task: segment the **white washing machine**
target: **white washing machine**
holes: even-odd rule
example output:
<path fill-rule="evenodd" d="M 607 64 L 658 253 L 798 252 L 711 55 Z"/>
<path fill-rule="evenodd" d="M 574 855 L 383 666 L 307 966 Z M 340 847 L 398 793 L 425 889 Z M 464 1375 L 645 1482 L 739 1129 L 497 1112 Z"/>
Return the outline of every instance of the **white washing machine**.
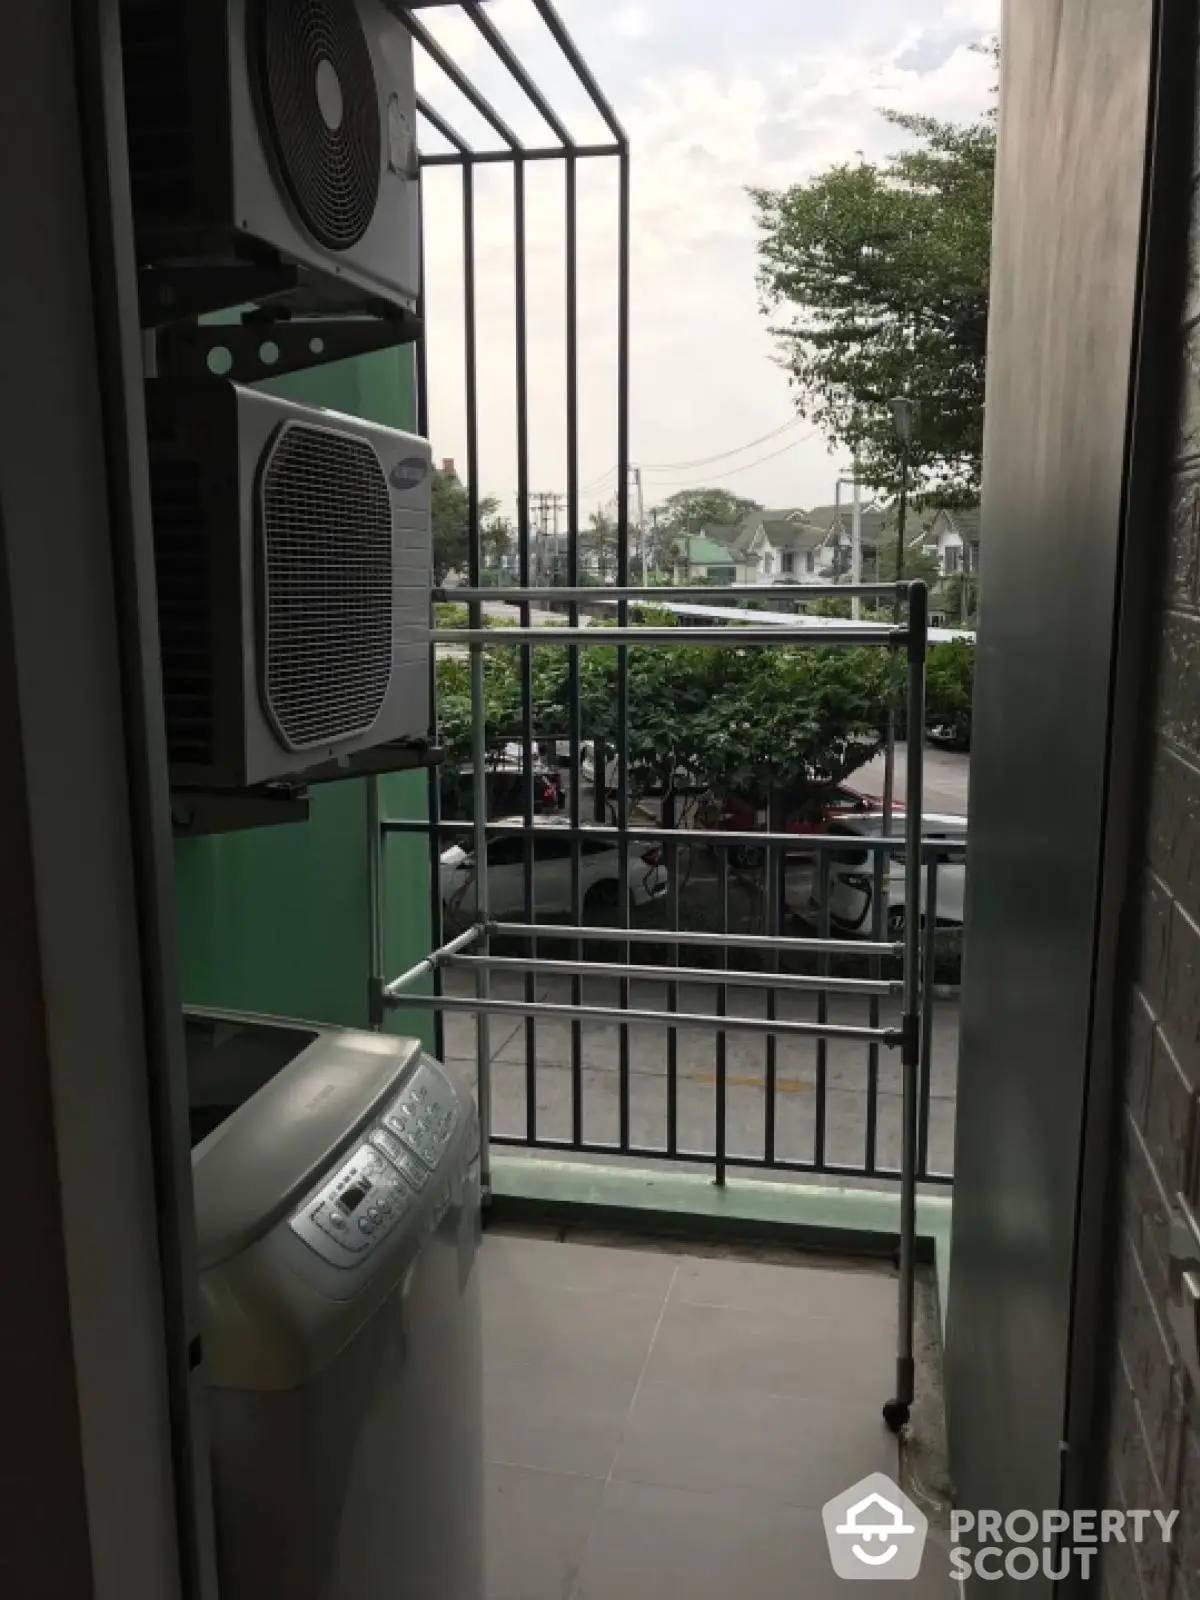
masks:
<path fill-rule="evenodd" d="M 476 1111 L 416 1040 L 198 1009 L 187 1014 L 194 1177 L 221 1600 L 483 1600 L 481 1338 L 477 1256 L 480 1234 L 479 1141 Z"/>

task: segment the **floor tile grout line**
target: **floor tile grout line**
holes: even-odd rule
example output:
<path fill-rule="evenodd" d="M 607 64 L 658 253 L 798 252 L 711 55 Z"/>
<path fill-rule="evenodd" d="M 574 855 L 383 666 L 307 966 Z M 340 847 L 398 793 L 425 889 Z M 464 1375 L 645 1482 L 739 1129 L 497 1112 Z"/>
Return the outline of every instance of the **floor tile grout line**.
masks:
<path fill-rule="evenodd" d="M 682 1264 L 688 1257 L 680 1255 L 673 1269 L 667 1285 L 659 1315 L 656 1321 L 626 1415 L 627 1421 L 643 1387 L 654 1349 L 671 1301 L 671 1295 Z M 610 1482 L 624 1436 L 623 1427 L 606 1480 Z"/>
<path fill-rule="evenodd" d="M 624 1438 L 627 1424 L 642 1388 L 651 1357 L 670 1301 L 670 1295 L 681 1264 L 688 1257 L 680 1256 L 671 1273 L 656 1322 L 629 1405 L 625 1413 L 625 1421 L 618 1436 L 599 1502 L 580 1555 L 578 1568 L 567 1599 L 574 1600 L 579 1594 L 579 1587 L 587 1556 L 592 1544 L 596 1526 L 604 1501 L 604 1493 L 613 1481 L 613 1474 Z"/>
<path fill-rule="evenodd" d="M 603 1484 L 606 1480 L 598 1474 L 576 1471 L 567 1469 L 540 1467 L 525 1462 L 509 1460 L 503 1457 L 489 1457 L 485 1458 L 485 1467 L 499 1467 L 520 1472 L 524 1472 L 555 1479 L 562 1478 Z"/>

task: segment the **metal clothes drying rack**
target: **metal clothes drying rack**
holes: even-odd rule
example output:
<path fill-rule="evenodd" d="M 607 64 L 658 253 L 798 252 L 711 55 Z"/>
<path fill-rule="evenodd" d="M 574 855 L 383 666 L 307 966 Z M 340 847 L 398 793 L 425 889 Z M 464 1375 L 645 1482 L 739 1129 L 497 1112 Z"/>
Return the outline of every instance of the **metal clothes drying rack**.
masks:
<path fill-rule="evenodd" d="M 534 1088 L 537 1020 L 562 1017 L 571 1021 L 572 1137 L 562 1148 L 587 1151 L 578 1086 L 582 1082 L 581 1025 L 585 1019 L 619 1024 L 619 1155 L 638 1155 L 630 1140 L 628 1024 L 648 1021 L 667 1025 L 667 1158 L 695 1159 L 678 1145 L 676 1030 L 702 1028 L 717 1035 L 716 1182 L 725 1182 L 725 1031 L 766 1034 L 765 1166 L 783 1166 L 775 1150 L 775 1045 L 777 1037 L 815 1037 L 819 1109 L 823 1105 L 827 1040 L 857 1039 L 868 1049 L 867 1176 L 877 1173 L 875 1099 L 880 1049 L 899 1050 L 903 1077 L 899 1325 L 896 1390 L 883 1415 L 896 1431 L 906 1422 L 913 1395 L 915 1182 L 926 1169 L 920 1094 L 928 1091 L 929 983 L 922 986 L 922 942 L 927 978 L 932 979 L 933 934 L 921 932 L 922 864 L 929 855 L 929 914 L 937 888 L 933 855 L 921 842 L 927 595 L 923 583 L 816 586 L 671 586 L 665 597 L 709 601 L 770 597 L 778 603 L 868 595 L 895 601 L 895 626 L 664 628 L 631 624 L 630 607 L 663 600 L 665 591 L 630 584 L 630 156 L 628 136 L 550 0 L 530 3 L 604 128 L 602 136 L 579 139 L 479 0 L 412 0 L 396 9 L 426 59 L 480 120 L 495 149 L 470 142 L 426 93 L 417 100 L 422 123 L 442 144 L 421 150 L 422 273 L 427 215 L 424 189 L 432 169 L 457 170 L 461 189 L 469 586 L 441 596 L 468 605 L 469 627 L 431 631 L 431 680 L 437 645 L 466 646 L 470 655 L 475 860 L 485 864 L 489 839 L 515 827 L 487 822 L 484 649 L 513 648 L 522 653 L 521 744 L 524 766 L 524 915 L 509 923 L 489 915 L 486 871 L 476 871 L 477 916 L 471 928 L 445 943 L 438 864 L 444 835 L 436 770 L 430 772 L 428 820 L 381 820 L 377 782 L 369 778 L 374 1021 L 401 1007 L 435 1012 L 440 1047 L 442 1012 L 475 1012 L 484 1187 L 488 1189 L 491 1107 L 489 1015 L 525 1017 L 528 1090 Z M 907 655 L 908 767 L 903 837 L 891 837 L 891 739 L 882 836 L 858 841 L 874 859 L 874 937 L 850 942 L 828 937 L 829 867 L 844 838 L 806 835 L 803 848 L 819 859 L 826 910 L 818 938 L 782 937 L 781 864 L 796 838 L 784 832 L 711 834 L 675 827 L 674 801 L 665 804 L 660 828 L 631 825 L 628 781 L 629 649 L 702 644 L 733 648 L 880 647 Z M 578 239 L 580 163 L 616 163 L 616 585 L 581 585 Z M 498 162 L 512 177 L 517 544 L 517 586 L 484 588 L 480 512 L 476 172 Z M 564 587 L 535 587 L 530 489 L 528 228 L 526 184 L 530 163 L 562 163 L 564 220 L 566 562 Z M 569 826 L 555 830 L 570 840 L 572 926 L 537 923 L 533 884 L 533 695 L 531 661 L 534 645 L 568 646 Z M 718 848 L 723 898 L 728 902 L 728 847 L 742 844 L 766 854 L 767 934 L 689 933 L 678 929 L 678 852 L 703 841 Z M 425 831 L 429 840 L 432 953 L 390 981 L 383 971 L 382 849 L 391 831 Z M 579 649 L 600 646 L 617 650 L 616 826 L 586 826 L 580 814 L 581 744 Z M 461 11 L 547 132 L 537 144 L 523 141 L 417 12 Z M 658 936 L 629 927 L 628 841 L 641 838 L 664 844 L 674 927 Z M 604 837 L 618 841 L 618 928 L 584 925 L 580 865 L 581 844 Z M 902 959 L 900 1027 L 880 1027 L 879 998 L 897 992 L 891 980 L 839 978 L 828 973 L 830 955 Z M 600 939 L 630 948 L 650 937 L 674 950 L 674 966 L 587 962 L 584 944 Z M 885 870 L 889 855 L 903 850 L 907 908 L 902 943 L 884 937 Z M 817 1021 L 778 1020 L 774 993 L 806 989 L 817 992 Z M 701 978 L 718 986 L 716 1014 L 680 1012 L 677 985 Z M 868 996 L 870 1026 L 829 1022 L 827 997 L 839 993 Z M 630 982 L 651 973 L 668 984 L 668 1010 L 631 1009 Z M 729 1015 L 725 997 L 732 984 L 766 988 L 766 1017 Z M 429 435 L 428 362 L 424 331 L 417 341 L 417 427 Z M 583 1003 L 584 974 L 618 978 L 619 1006 Z M 616 627 L 581 628 L 579 607 L 599 597 L 616 602 Z M 534 974 L 570 977 L 570 1004 L 536 1000 Z M 484 627 L 484 602 L 518 605 L 522 625 L 493 631 Z M 496 999 L 489 988 L 492 972 L 525 974 L 523 1000 Z M 547 601 L 567 607 L 567 626 L 532 627 L 531 606 Z M 715 971 L 680 965 L 680 948 L 718 948 L 722 965 Z M 819 957 L 815 977 L 781 973 L 779 957 L 802 951 Z M 451 969 L 473 973 L 475 995 L 443 995 L 440 976 Z M 552 936 L 574 944 L 573 960 L 540 959 L 533 940 Z M 742 948 L 766 953 L 767 974 L 730 968 L 729 953 Z M 492 954 L 494 935 L 531 941 L 529 958 Z M 824 1157 L 824 1126 L 818 1114 L 814 1169 L 852 1176 Z M 558 1145 L 537 1136 L 536 1095 L 529 1097 L 526 1145 Z M 412 993 L 413 985 L 432 977 L 433 995 Z"/>
<path fill-rule="evenodd" d="M 434 642 L 470 648 L 473 766 L 473 835 L 477 916 L 472 926 L 404 973 L 380 986 L 383 1007 L 466 1011 L 478 1014 L 477 1067 L 485 1190 L 491 1117 L 490 1052 L 486 1018 L 495 1015 L 667 1024 L 672 1027 L 752 1031 L 772 1035 L 855 1039 L 899 1050 L 902 1072 L 902 1129 L 898 1336 L 896 1393 L 883 1407 L 884 1420 L 896 1432 L 907 1422 L 914 1393 L 915 1230 L 923 984 L 922 953 L 922 869 L 923 757 L 928 614 L 926 585 L 916 582 L 894 585 L 839 586 L 813 594 L 890 593 L 907 602 L 908 622 L 885 628 L 857 626 L 809 631 L 800 628 L 737 626 L 707 629 L 645 627 L 601 628 L 434 629 Z M 905 817 L 902 837 L 893 839 L 886 816 L 881 837 L 859 841 L 876 855 L 876 885 L 881 885 L 886 855 L 903 850 L 906 915 L 899 943 L 765 935 L 752 940 L 755 947 L 776 954 L 799 951 L 899 956 L 902 964 L 900 1028 L 875 1028 L 823 1021 L 809 1022 L 599 1005 L 493 998 L 489 978 L 495 970 L 550 974 L 608 974 L 626 979 L 648 975 L 665 982 L 716 981 L 723 991 L 733 984 L 838 992 L 853 984 L 870 993 L 873 981 L 741 971 L 724 967 L 718 973 L 675 965 L 658 967 L 491 955 L 492 936 L 546 937 L 548 925 L 499 921 L 490 916 L 486 864 L 490 826 L 487 817 L 484 683 L 484 649 L 553 644 L 581 648 L 620 645 L 662 648 L 685 646 L 699 642 L 731 648 L 878 647 L 905 652 L 907 664 Z M 413 995 L 413 984 L 447 967 L 475 973 L 475 996 Z M 557 937 L 629 944 L 665 936 L 632 929 L 552 926 Z M 669 943 L 716 944 L 728 952 L 751 942 L 738 936 L 671 932 Z M 524 598 L 529 590 L 465 591 L 466 603 Z M 821 852 L 846 845 L 843 837 L 818 835 L 805 837 L 804 848 Z M 655 591 L 622 589 L 614 597 L 653 604 Z M 670 832 L 686 842 L 688 830 L 645 830 L 660 838 Z M 546 599 L 563 598 L 549 589 Z"/>

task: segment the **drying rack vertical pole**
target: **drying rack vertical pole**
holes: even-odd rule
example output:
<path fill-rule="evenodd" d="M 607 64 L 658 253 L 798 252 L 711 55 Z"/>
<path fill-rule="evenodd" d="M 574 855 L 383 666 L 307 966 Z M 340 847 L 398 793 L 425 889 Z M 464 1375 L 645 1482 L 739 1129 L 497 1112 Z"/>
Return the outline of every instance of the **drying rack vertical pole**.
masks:
<path fill-rule="evenodd" d="M 386 963 L 384 924 L 384 887 L 386 842 L 382 828 L 379 777 L 371 774 L 366 780 L 367 858 L 369 908 L 369 1026 L 377 1031 L 382 1028 L 385 1017 L 383 998 Z"/>
<path fill-rule="evenodd" d="M 480 954 L 488 955 L 490 944 L 488 926 L 490 917 L 488 859 L 486 761 L 486 729 L 484 691 L 484 651 L 481 645 L 472 645 L 470 655 L 473 816 L 473 842 L 475 861 L 476 916 L 484 931 L 480 937 Z M 483 1195 L 490 1195 L 491 1076 L 490 1071 L 490 1033 L 488 1012 L 482 1008 L 476 1017 L 477 1087 L 481 1158 L 480 1175 Z M 490 970 L 482 965 L 476 969 L 476 996 L 483 1003 L 490 997 Z"/>
<path fill-rule="evenodd" d="M 468 487 L 468 571 L 472 588 L 482 583 L 482 543 L 479 485 L 476 258 L 474 162 L 464 153 L 462 167 L 465 385 Z M 477 642 L 470 647 L 473 842 L 475 862 L 476 918 L 483 928 L 479 952 L 486 956 L 491 946 L 488 932 L 489 910 L 487 766 L 484 646 Z M 490 1197 L 491 1075 L 489 1014 L 482 1006 L 476 1021 L 477 1102 L 480 1127 L 480 1182 L 485 1205 Z M 489 969 L 481 966 L 476 973 L 476 998 L 483 1003 L 490 997 Z M 484 628 L 483 606 L 477 602 L 468 608 L 472 628 Z"/>
<path fill-rule="evenodd" d="M 901 1028 L 902 1122 L 899 1275 L 899 1313 L 896 1397 L 884 1406 L 884 1418 L 896 1432 L 907 1422 L 915 1391 L 914 1335 L 916 1202 L 919 1074 L 921 1055 L 921 914 L 922 880 L 921 839 L 922 829 L 926 661 L 928 626 L 927 588 L 923 582 L 913 582 L 908 589 L 909 607 L 904 881 L 905 895 L 903 974 L 903 1011 Z"/>

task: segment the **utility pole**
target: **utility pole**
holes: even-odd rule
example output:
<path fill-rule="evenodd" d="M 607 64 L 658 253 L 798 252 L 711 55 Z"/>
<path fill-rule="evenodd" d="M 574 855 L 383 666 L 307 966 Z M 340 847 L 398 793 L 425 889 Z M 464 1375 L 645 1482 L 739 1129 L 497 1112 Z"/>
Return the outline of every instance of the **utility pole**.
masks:
<path fill-rule="evenodd" d="M 852 476 L 848 479 L 839 477 L 835 482 L 835 527 L 839 536 L 841 531 L 840 508 L 840 492 L 843 485 L 849 483 L 853 488 L 851 544 L 851 585 L 859 585 L 862 581 L 862 519 L 861 490 L 858 459 L 856 454 L 852 463 Z M 856 595 L 851 597 L 851 618 L 856 621 L 861 620 L 861 598 Z"/>
<path fill-rule="evenodd" d="M 862 529 L 860 483 L 857 455 L 855 455 L 852 466 L 853 484 L 851 549 L 851 585 L 858 586 L 862 580 Z M 853 594 L 851 603 L 852 619 L 857 622 L 861 617 L 861 597 L 857 594 Z"/>
<path fill-rule="evenodd" d="M 640 580 L 643 585 L 646 581 L 646 554 L 645 521 L 642 475 L 642 468 L 633 466 L 632 473 L 636 489 L 638 513 L 637 527 L 640 550 L 641 576 Z"/>
<path fill-rule="evenodd" d="M 535 584 L 544 583 L 547 568 L 546 548 L 552 525 L 556 552 L 560 505 L 565 505 L 565 496 L 555 492 L 541 491 L 531 493 L 529 497 L 530 502 L 531 524 L 536 524 L 534 571 Z"/>

